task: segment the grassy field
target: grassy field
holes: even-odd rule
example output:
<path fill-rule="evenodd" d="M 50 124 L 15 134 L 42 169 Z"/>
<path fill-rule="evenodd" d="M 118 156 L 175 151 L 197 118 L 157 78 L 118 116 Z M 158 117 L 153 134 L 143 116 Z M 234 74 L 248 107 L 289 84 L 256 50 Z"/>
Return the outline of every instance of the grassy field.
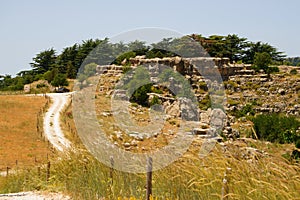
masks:
<path fill-rule="evenodd" d="M 153 195 L 154 199 L 167 199 L 171 200 L 180 199 L 193 199 L 197 200 L 202 199 L 220 199 L 222 192 L 224 173 L 228 168 L 232 169 L 227 173 L 227 181 L 228 195 L 229 199 L 271 199 L 275 200 L 280 199 L 299 199 L 300 195 L 300 171 L 299 164 L 295 163 L 290 163 L 281 157 L 270 155 L 258 158 L 251 161 L 242 158 L 240 148 L 234 145 L 229 145 L 225 153 L 222 146 L 217 145 L 213 152 L 203 159 L 200 159 L 197 155 L 197 148 L 198 144 L 195 143 L 187 154 L 169 166 L 153 173 Z M 110 176 L 111 172 L 109 167 L 103 165 L 93 158 L 88 152 L 82 150 L 75 153 L 71 153 L 66 156 L 60 155 L 61 159 L 52 161 L 50 178 L 48 182 L 45 180 L 46 172 L 46 166 L 42 167 L 40 173 L 35 168 L 12 175 L 7 178 L 0 178 L 0 192 L 10 192 L 26 190 L 37 190 L 62 191 L 68 194 L 74 199 L 125 199 L 145 199 L 146 189 L 145 191 L 146 179 L 146 174 L 131 174 L 118 171 L 113 171 L 113 177 Z M 274 149 L 278 146 L 271 144 L 266 147 L 265 142 L 255 141 L 251 141 L 251 144 L 244 143 L 245 146 L 250 145 L 255 145 L 259 148 Z"/>
<path fill-rule="evenodd" d="M 28 167 L 36 164 L 36 162 L 44 162 L 47 158 L 49 151 L 47 142 L 44 142 L 37 132 L 37 115 L 40 110 L 46 103 L 46 99 L 42 97 L 14 95 L 0 95 L 0 167 L 0 171 L 6 170 L 6 167 L 15 168 L 17 163 L 19 167 Z"/>

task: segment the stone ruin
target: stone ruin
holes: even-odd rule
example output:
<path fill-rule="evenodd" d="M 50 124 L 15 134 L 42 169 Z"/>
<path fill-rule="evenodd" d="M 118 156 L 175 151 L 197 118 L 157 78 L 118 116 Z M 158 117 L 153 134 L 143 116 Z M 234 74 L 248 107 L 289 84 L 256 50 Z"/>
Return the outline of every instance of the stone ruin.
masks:
<path fill-rule="evenodd" d="M 155 79 L 161 72 L 161 66 L 166 66 L 171 68 L 187 78 L 190 81 L 193 88 L 198 86 L 198 83 L 202 81 L 208 84 L 209 80 L 205 80 L 196 68 L 194 63 L 200 64 L 208 70 L 212 68 L 218 69 L 223 80 L 228 80 L 230 76 L 238 75 L 253 75 L 255 70 L 252 70 L 250 65 L 242 64 L 231 64 L 228 58 L 219 58 L 201 57 L 191 58 L 171 57 L 147 59 L 143 56 L 138 56 L 129 60 L 131 64 L 131 69 L 141 65 L 148 68 L 152 80 L 155 84 Z M 171 117 L 181 117 L 194 119 L 195 117 L 200 118 L 200 123 L 202 128 L 196 129 L 191 133 L 203 137 L 206 135 L 215 135 L 209 132 L 215 129 L 209 125 L 217 126 L 216 124 L 224 126 L 223 131 L 230 137 L 238 137 L 239 133 L 231 128 L 225 113 L 220 109 L 210 109 L 207 111 L 196 109 L 198 112 L 191 116 L 184 110 L 196 110 L 189 107 L 193 104 L 188 103 L 182 99 L 175 100 L 165 96 L 151 93 L 150 95 L 150 99 L 155 96 L 162 100 L 164 109 L 165 109 L 167 114 Z M 97 66 L 96 70 L 97 74 L 104 74 L 109 77 L 118 77 L 122 76 L 123 70 L 123 66 L 111 65 L 105 65 L 103 66 Z M 114 97 L 123 100 L 128 100 L 129 97 L 126 97 L 126 93 L 117 89 L 114 93 Z M 103 85 L 100 89 L 102 91 L 110 91 L 114 90 L 113 88 L 103 89 Z M 216 90 L 221 87 L 219 82 L 215 87 Z M 199 102 L 200 96 L 197 96 Z M 183 110 L 183 113 L 178 111 Z M 107 92 L 111 94 L 113 92 Z"/>
<path fill-rule="evenodd" d="M 255 71 L 251 69 L 251 65 L 245 64 L 232 64 L 228 58 L 222 58 L 200 57 L 191 58 L 171 57 L 159 58 L 147 59 L 143 56 L 138 56 L 129 60 L 133 67 L 141 65 L 155 67 L 155 65 L 161 65 L 168 66 L 183 75 L 191 76 L 196 75 L 201 76 L 195 67 L 193 63 L 200 63 L 201 66 L 212 67 L 217 67 L 223 80 L 228 80 L 229 77 L 235 75 L 253 75 Z M 120 75 L 122 72 L 123 66 L 113 65 L 107 65 L 99 66 L 99 64 L 96 68 L 96 73 L 101 74 L 106 73 L 107 75 L 112 76 Z"/>

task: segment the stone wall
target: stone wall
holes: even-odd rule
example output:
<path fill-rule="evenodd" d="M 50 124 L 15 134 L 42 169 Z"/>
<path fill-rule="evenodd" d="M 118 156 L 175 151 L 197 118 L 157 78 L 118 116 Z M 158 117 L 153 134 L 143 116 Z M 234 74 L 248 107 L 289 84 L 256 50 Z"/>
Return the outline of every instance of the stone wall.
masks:
<path fill-rule="evenodd" d="M 147 59 L 143 57 L 137 57 L 135 58 L 131 58 L 130 61 L 133 66 L 144 65 L 157 65 L 159 64 L 171 67 L 172 68 L 183 75 L 190 75 L 188 76 L 196 75 L 200 75 L 199 72 L 203 68 L 210 68 L 217 67 L 223 79 L 224 80 L 228 80 L 229 77 L 238 74 L 251 75 L 255 73 L 251 69 L 251 65 L 241 64 L 231 64 L 229 58 L 223 58 L 201 57 L 189 58 L 173 57 L 159 58 Z M 198 71 L 197 68 L 202 68 Z"/>

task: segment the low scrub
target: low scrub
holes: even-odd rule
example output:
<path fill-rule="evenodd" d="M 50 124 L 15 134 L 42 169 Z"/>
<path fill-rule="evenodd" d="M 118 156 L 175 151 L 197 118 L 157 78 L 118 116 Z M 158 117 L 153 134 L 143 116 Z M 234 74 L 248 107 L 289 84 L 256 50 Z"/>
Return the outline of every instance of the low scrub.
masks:
<path fill-rule="evenodd" d="M 291 116 L 284 116 L 277 114 L 265 114 L 263 115 L 259 115 L 253 118 L 252 120 L 254 124 L 254 128 L 259 139 L 267 140 L 268 141 L 272 142 L 287 143 L 291 143 L 295 142 L 295 143 L 300 140 L 300 136 L 297 132 L 297 130 L 300 126 L 300 123 L 295 117 Z"/>

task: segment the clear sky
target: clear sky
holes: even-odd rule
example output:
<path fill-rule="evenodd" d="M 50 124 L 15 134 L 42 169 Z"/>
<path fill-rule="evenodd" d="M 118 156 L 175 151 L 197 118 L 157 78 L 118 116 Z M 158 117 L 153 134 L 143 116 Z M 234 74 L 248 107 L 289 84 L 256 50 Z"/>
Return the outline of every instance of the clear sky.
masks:
<path fill-rule="evenodd" d="M 277 0 L 253 0 L 249 1 L 237 0 L 209 0 L 205 1 L 197 0 L 153 0 L 149 1 L 137 0 L 88 0 L 84 1 L 76 0 L 0 0 L 0 74 L 15 74 L 21 70 L 30 69 L 30 63 L 35 55 L 41 51 L 52 47 L 59 52 L 65 47 L 92 38 L 109 38 L 121 32 L 144 27 L 157 27 L 171 29 L 186 34 L 197 33 L 206 36 L 217 34 L 223 35 L 232 34 L 237 34 L 241 37 L 245 37 L 252 41 L 260 41 L 267 42 L 284 52 L 289 56 L 300 56 L 300 27 L 299 23 L 300 17 L 300 0 L 275 1 Z"/>

